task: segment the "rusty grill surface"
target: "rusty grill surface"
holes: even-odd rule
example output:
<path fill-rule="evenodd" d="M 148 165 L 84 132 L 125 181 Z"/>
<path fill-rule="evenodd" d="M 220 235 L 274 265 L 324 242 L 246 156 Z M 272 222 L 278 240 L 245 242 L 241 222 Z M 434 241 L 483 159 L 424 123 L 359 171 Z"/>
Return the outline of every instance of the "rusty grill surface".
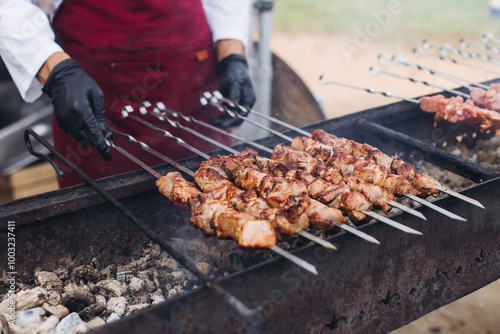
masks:
<path fill-rule="evenodd" d="M 375 221 L 360 228 L 382 242 L 380 246 L 372 245 L 345 232 L 327 238 L 340 248 L 334 253 L 314 244 L 293 246 L 293 253 L 315 265 L 320 275 L 313 276 L 283 259 L 269 256 L 267 251 L 241 251 L 230 241 L 206 239 L 210 243 L 217 243 L 223 252 L 212 260 L 215 264 L 224 262 L 224 254 L 236 254 L 244 260 L 245 269 L 236 271 L 217 281 L 250 307 L 261 307 L 261 311 L 253 318 L 244 320 L 217 294 L 205 287 L 197 289 L 93 331 L 93 333 L 221 332 L 248 333 L 253 332 L 276 333 L 298 332 L 348 333 L 386 332 L 400 327 L 437 308 L 464 296 L 500 278 L 500 268 L 497 264 L 500 256 L 500 207 L 496 204 L 500 195 L 500 179 L 497 173 L 467 160 L 461 159 L 441 149 L 445 145 L 453 145 L 461 135 L 469 145 L 493 135 L 478 133 L 472 126 L 442 122 L 434 129 L 432 115 L 422 112 L 418 106 L 405 101 L 306 126 L 306 130 L 319 129 L 375 146 L 390 155 L 396 153 L 412 164 L 425 161 L 478 183 L 462 192 L 468 196 L 478 200 L 485 206 L 484 210 L 450 197 L 438 198 L 434 203 L 465 218 L 468 222 L 457 222 L 425 207 L 419 209 L 429 220 L 424 221 L 405 213 L 391 215 L 393 219 L 422 232 L 423 236 L 409 235 Z M 53 268 L 58 259 L 71 252 L 89 260 L 98 252 L 102 252 L 102 263 L 109 263 L 128 256 L 139 248 L 141 234 L 86 184 L 15 201 L 0 206 L 1 237 L 6 238 L 8 220 L 15 220 L 18 246 L 17 264 L 20 280 L 30 281 L 36 267 Z M 187 241 L 200 235 L 188 224 L 188 214 L 177 209 L 157 191 L 152 176 L 143 171 L 136 171 L 97 181 L 165 239 L 183 238 Z M 265 146 L 272 147 L 282 141 L 274 136 L 258 141 Z M 196 169 L 201 158 L 190 158 L 180 162 L 189 168 Z M 138 241 L 124 247 L 122 239 L 132 235 L 139 235 Z M 173 167 L 162 165 L 155 169 L 162 174 L 174 171 Z M 0 249 L 6 255 L 6 246 L 3 242 Z M 1 263 L 4 269 L 7 263 L 4 257 Z"/>

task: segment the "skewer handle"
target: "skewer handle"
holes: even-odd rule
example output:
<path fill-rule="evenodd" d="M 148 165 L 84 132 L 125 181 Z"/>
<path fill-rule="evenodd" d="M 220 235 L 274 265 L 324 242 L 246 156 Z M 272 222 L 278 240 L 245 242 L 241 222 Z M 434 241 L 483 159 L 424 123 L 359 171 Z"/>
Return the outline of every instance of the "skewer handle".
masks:
<path fill-rule="evenodd" d="M 247 112 L 253 113 L 265 119 L 295 131 L 303 135 L 308 135 L 306 131 L 297 127 L 280 120 L 276 118 L 256 111 L 250 108 L 242 106 L 236 102 L 227 98 L 223 97 L 219 91 L 215 91 L 211 94 L 220 102 L 230 106 L 230 107 L 234 107 Z"/>
<path fill-rule="evenodd" d="M 459 95 L 467 99 L 470 98 L 470 95 L 464 93 L 457 90 L 451 89 L 445 88 L 447 87 L 440 86 L 430 82 L 411 77 L 406 77 L 393 73 L 382 70 L 376 66 L 374 66 L 370 68 L 370 74 L 375 75 L 379 73 L 394 77 L 405 80 L 408 80 L 415 83 L 419 83 L 423 84 L 427 86 L 438 88 L 456 95 Z"/>

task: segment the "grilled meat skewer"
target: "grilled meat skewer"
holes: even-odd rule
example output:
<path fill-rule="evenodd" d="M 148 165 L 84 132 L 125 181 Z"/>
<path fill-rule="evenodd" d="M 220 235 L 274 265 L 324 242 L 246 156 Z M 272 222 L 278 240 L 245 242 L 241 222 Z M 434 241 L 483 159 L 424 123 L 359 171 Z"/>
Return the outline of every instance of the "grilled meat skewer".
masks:
<path fill-rule="evenodd" d="M 421 192 L 425 196 L 431 195 L 435 197 L 439 194 L 440 183 L 431 177 L 423 174 L 416 173 L 416 168 L 411 164 L 405 162 L 399 158 L 393 159 L 375 147 L 368 144 L 363 144 L 327 133 L 321 129 L 317 129 L 312 132 L 312 138 L 321 143 L 332 147 L 336 150 L 343 148 L 351 151 L 356 158 L 362 158 L 366 160 L 370 160 L 381 166 L 385 167 L 388 172 L 403 176 L 409 180 L 413 186 Z"/>
<path fill-rule="evenodd" d="M 235 155 L 223 156 L 211 156 L 209 160 L 202 163 L 219 172 L 220 175 L 230 180 L 234 180 L 235 184 L 244 189 L 255 189 L 259 196 L 265 199 L 269 206 L 278 208 L 288 205 L 291 200 L 293 204 L 298 200 L 302 200 L 306 205 L 306 213 L 309 217 L 310 225 L 314 228 L 318 229 L 329 230 L 333 228 L 337 225 L 342 225 L 347 222 L 347 218 L 342 215 L 341 211 L 327 206 L 317 201 L 310 198 L 307 194 L 307 186 L 301 182 L 278 177 L 271 176 L 259 170 L 258 168 L 246 165 L 243 159 Z"/>
<path fill-rule="evenodd" d="M 475 106 L 472 100 L 465 100 L 459 96 L 449 98 L 449 99 L 440 94 L 429 97 L 420 97 L 419 102 L 422 110 L 430 113 L 434 113 L 435 125 L 439 121 L 444 119 L 454 123 L 467 123 L 478 126 L 483 131 L 495 131 L 496 135 L 500 137 L 500 112 L 485 109 Z"/>
<path fill-rule="evenodd" d="M 373 206 L 361 192 L 351 191 L 349 186 L 344 183 L 332 184 L 305 171 L 301 171 L 296 163 L 288 161 L 280 161 L 259 157 L 256 151 L 247 148 L 239 155 L 248 163 L 255 165 L 264 172 L 275 176 L 282 177 L 292 180 L 298 180 L 304 182 L 307 186 L 309 196 L 331 207 L 339 209 L 353 221 L 362 221 L 368 218 L 363 212 L 372 210 Z"/>
<path fill-rule="evenodd" d="M 461 221 L 466 221 L 464 218 L 457 215 L 422 199 L 414 194 L 419 192 L 409 184 L 406 179 L 398 175 L 389 175 L 385 169 L 377 165 L 373 166 L 367 162 L 361 159 L 355 159 L 352 155 L 344 154 L 348 157 L 343 161 L 343 157 L 336 154 L 332 148 L 317 142 L 308 137 L 296 138 L 294 141 L 299 149 L 306 149 L 314 157 L 319 157 L 320 160 L 326 160 L 327 165 L 332 164 L 337 167 L 347 174 L 352 173 L 358 176 L 365 181 L 376 183 L 380 181 L 379 186 L 387 187 L 388 184 L 393 186 L 389 190 L 398 196 L 405 196 L 421 204 L 431 208 L 453 219 Z M 401 178 L 406 184 L 400 184 L 397 177 Z M 412 190 L 412 193 L 408 193 L 407 190 Z"/>
<path fill-rule="evenodd" d="M 279 233 L 279 234 L 292 235 L 301 230 L 307 229 L 309 225 L 309 220 L 305 212 L 305 203 L 300 200 L 284 207 L 278 208 L 271 208 L 264 199 L 258 197 L 254 189 L 242 190 L 233 183 L 221 176 L 220 171 L 216 171 L 203 163 L 193 176 L 196 183 L 205 193 L 211 193 L 217 199 L 227 201 L 232 204 L 235 209 L 239 211 L 248 213 L 260 219 L 269 220 Z"/>
<path fill-rule="evenodd" d="M 193 183 L 186 181 L 179 172 L 171 172 L 157 180 L 156 184 L 161 194 L 165 196 L 176 206 L 183 209 L 191 208 L 191 215 L 190 220 L 194 226 L 201 230 L 207 236 L 212 236 L 216 235 L 220 238 L 232 238 L 237 241 L 239 246 L 243 248 L 271 248 L 276 245 L 276 235 L 273 226 L 266 220 L 257 220 L 250 214 L 237 211 L 227 202 L 214 199 L 210 194 L 200 192 Z"/>
<path fill-rule="evenodd" d="M 222 238 L 229 237 L 235 239 L 241 248 L 267 248 L 273 251 L 306 270 L 316 275 L 318 274 L 316 268 L 309 263 L 291 254 L 276 246 L 276 237 L 275 232 L 270 223 L 264 220 L 255 220 L 251 215 L 235 211 L 228 202 L 214 200 L 213 196 L 200 192 L 195 185 L 185 180 L 179 172 L 173 172 L 159 177 L 156 184 L 160 192 L 172 201 L 172 203 L 180 208 L 187 208 L 191 207 L 192 211 L 191 218 L 193 225 L 200 228 L 204 234 L 208 236 L 216 234 Z M 124 151 L 119 148 L 121 153 Z"/>
<path fill-rule="evenodd" d="M 338 152 L 330 146 L 322 144 L 309 137 L 296 137 L 292 142 L 291 147 L 297 150 L 306 152 L 312 155 L 313 157 L 325 162 L 328 165 L 332 165 L 340 169 L 344 175 L 351 175 L 356 176 L 365 181 L 378 185 L 387 189 L 397 196 L 401 196 L 405 193 L 409 193 L 413 195 L 419 195 L 422 193 L 414 188 L 408 180 L 402 176 L 390 174 L 382 167 L 372 162 L 357 158 L 353 154 L 346 150 L 340 150 Z"/>
<path fill-rule="evenodd" d="M 500 111 L 500 84 L 496 83 L 491 84 L 487 90 L 479 87 L 472 87 L 470 90 L 470 95 L 471 99 L 476 106 L 484 108 L 489 110 L 496 111 Z"/>
<path fill-rule="evenodd" d="M 371 183 L 367 183 L 357 177 L 351 176 L 344 176 L 338 167 L 331 166 L 327 166 L 326 163 L 315 158 L 306 152 L 296 150 L 291 147 L 279 144 L 275 146 L 271 159 L 282 161 L 290 161 L 295 162 L 300 169 L 307 171 L 313 175 L 321 178 L 328 182 L 335 184 L 340 182 L 344 182 L 349 186 L 351 190 L 360 192 L 364 194 L 372 204 L 386 212 L 391 211 L 391 206 L 386 203 L 394 200 L 394 195 L 386 189 L 378 186 Z"/>

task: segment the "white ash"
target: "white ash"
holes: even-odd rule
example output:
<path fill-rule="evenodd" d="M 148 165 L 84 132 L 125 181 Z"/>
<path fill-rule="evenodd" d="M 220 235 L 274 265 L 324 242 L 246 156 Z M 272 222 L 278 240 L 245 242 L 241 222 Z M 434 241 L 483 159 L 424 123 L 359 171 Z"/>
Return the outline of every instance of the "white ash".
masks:
<path fill-rule="evenodd" d="M 78 313 L 72 312 L 74 313 L 71 313 L 60 321 L 57 325 L 55 329 L 55 334 L 75 333 L 79 332 L 80 333 L 87 330 L 87 326 L 86 325 L 79 316 Z"/>
<path fill-rule="evenodd" d="M 48 314 L 54 315 L 61 319 L 68 315 L 70 313 L 69 312 L 68 308 L 61 304 L 56 305 L 54 306 L 47 303 L 43 303 L 42 307 L 46 312 Z"/>
<path fill-rule="evenodd" d="M 172 297 L 196 288 L 200 285 L 198 280 L 181 267 L 155 244 L 148 242 L 142 252 L 135 254 L 128 263 L 119 263 L 100 268 L 99 259 L 93 258 L 90 264 L 68 266 L 68 261 L 59 261 L 60 265 L 52 271 L 36 269 L 32 284 L 19 284 L 20 289 L 17 293 L 17 311 L 26 311 L 28 315 L 37 314 L 36 326 L 32 324 L 24 333 L 36 332 L 45 333 L 53 333 L 57 331 L 66 333 L 81 332 L 101 326 L 154 305 L 159 304 Z M 201 242 L 196 242 L 188 248 L 185 241 L 182 248 L 188 252 L 195 252 L 200 261 L 196 263 L 202 272 L 209 273 L 213 279 L 218 275 L 222 277 L 221 273 L 213 269 L 215 266 L 203 261 L 215 247 L 210 247 Z M 9 301 L 4 294 L 0 309 L 0 314 L 6 314 Z M 0 316 L 0 323 L 8 325 L 4 316 Z M 14 333 L 14 328 L 8 328 L 7 332 Z M 174 243 L 181 244 L 180 238 Z M 204 255 L 196 252 L 209 252 Z"/>
<path fill-rule="evenodd" d="M 89 330 L 90 329 L 97 328 L 106 324 L 106 321 L 100 317 L 95 317 L 95 318 L 91 320 L 86 323 Z"/>
<path fill-rule="evenodd" d="M 121 316 L 125 313 L 127 305 L 127 299 L 124 297 L 112 297 L 107 301 L 106 310 L 108 312 L 118 314 L 116 315 Z"/>
<path fill-rule="evenodd" d="M 119 317 L 118 315 L 114 313 L 112 314 L 106 319 L 106 323 L 111 323 L 120 319 L 120 315 Z"/>
<path fill-rule="evenodd" d="M 16 331 L 19 333 L 31 333 L 35 332 L 38 327 L 44 322 L 45 318 L 46 311 L 40 307 L 30 309 L 16 312 L 16 327 Z"/>
<path fill-rule="evenodd" d="M 128 285 L 131 293 L 135 293 L 134 294 L 139 292 L 143 289 L 145 285 L 145 281 L 137 277 L 132 277 Z"/>
<path fill-rule="evenodd" d="M 96 287 L 99 293 L 100 294 L 105 297 L 119 297 L 123 295 L 126 291 L 127 289 L 128 288 L 118 281 L 116 280 L 104 280 L 96 283 Z"/>
<path fill-rule="evenodd" d="M 494 136 L 488 139 L 478 139 L 472 144 L 468 145 L 462 141 L 452 146 L 447 147 L 444 149 L 464 159 L 474 162 L 494 171 L 500 172 L 500 137 Z"/>
<path fill-rule="evenodd" d="M 60 321 L 60 318 L 55 315 L 51 315 L 47 318 L 46 318 L 40 326 L 38 326 L 35 333 L 40 334 L 53 334 L 57 325 Z"/>
<path fill-rule="evenodd" d="M 127 306 L 127 311 L 126 309 L 127 314 L 131 314 L 135 312 L 140 311 L 140 310 L 148 308 L 151 305 L 148 303 L 141 303 L 143 304 L 139 304 L 131 305 Z"/>

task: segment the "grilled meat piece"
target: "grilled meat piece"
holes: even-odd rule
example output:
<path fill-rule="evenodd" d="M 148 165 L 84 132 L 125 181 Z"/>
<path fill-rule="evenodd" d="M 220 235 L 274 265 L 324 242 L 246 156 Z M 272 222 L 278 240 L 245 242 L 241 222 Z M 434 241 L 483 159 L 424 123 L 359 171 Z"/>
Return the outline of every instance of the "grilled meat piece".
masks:
<path fill-rule="evenodd" d="M 305 206 L 300 200 L 285 207 L 275 208 L 271 208 L 264 199 L 258 197 L 254 189 L 250 188 L 246 191 L 240 189 L 233 183 L 227 180 L 227 174 L 220 168 L 215 165 L 211 166 L 208 162 L 202 162 L 199 168 L 194 175 L 194 180 L 203 191 L 213 194 L 217 199 L 229 201 L 238 211 L 248 213 L 260 219 L 264 219 L 270 221 L 280 234 L 291 235 L 296 233 L 300 230 L 306 229 L 309 225 L 308 217 L 305 213 Z"/>
<path fill-rule="evenodd" d="M 414 165 L 405 162 L 399 158 L 393 159 L 378 149 L 368 144 L 363 144 L 344 138 L 340 138 L 332 134 L 327 133 L 321 129 L 317 129 L 312 132 L 312 138 L 321 143 L 333 147 L 336 151 L 344 149 L 348 150 L 357 158 L 362 158 L 366 160 L 372 161 L 379 165 L 384 167 L 387 171 L 404 177 L 410 181 L 412 185 L 421 192 L 423 196 L 438 196 L 439 192 L 436 188 L 440 186 L 440 183 L 431 177 L 426 175 L 417 173 Z"/>
<path fill-rule="evenodd" d="M 470 97 L 473 102 L 476 106 L 485 108 L 486 109 L 496 111 L 500 111 L 500 84 L 496 83 L 490 85 L 488 90 L 483 89 L 478 87 L 472 87 L 470 90 Z"/>
<path fill-rule="evenodd" d="M 475 106 L 472 100 L 466 100 L 465 103 L 461 96 L 452 97 L 448 99 L 439 94 L 431 97 L 420 97 L 419 102 L 422 110 L 434 114 L 435 121 L 434 126 L 436 126 L 437 122 L 444 119 L 454 123 L 466 123 L 478 126 L 481 131 L 495 131 L 496 135 L 500 137 L 500 113 L 496 111 L 485 109 Z"/>
<path fill-rule="evenodd" d="M 335 150 L 333 147 L 322 144 L 309 137 L 295 137 L 292 143 L 291 147 L 297 150 L 304 151 L 316 158 L 323 161 L 328 165 L 332 165 L 341 169 L 344 175 L 350 175 L 359 177 L 363 180 L 380 186 L 386 188 L 394 194 L 400 197 L 404 193 L 410 193 L 414 195 L 420 195 L 419 191 L 413 187 L 407 179 L 399 175 L 388 174 L 386 169 L 372 162 L 354 157 L 353 154 L 346 150 Z"/>
<path fill-rule="evenodd" d="M 194 197 L 200 193 L 200 191 L 194 184 L 189 182 L 184 179 L 180 173 L 176 172 L 172 172 L 160 178 L 156 181 L 156 185 L 158 188 L 160 193 L 165 196 L 177 207 L 184 210 L 189 210 L 191 206 L 191 201 Z"/>
<path fill-rule="evenodd" d="M 317 201 L 310 198 L 307 194 L 307 188 L 305 184 L 296 180 L 288 180 L 284 178 L 271 176 L 263 172 L 240 157 L 233 155 L 227 156 L 213 156 L 207 161 L 207 165 L 214 166 L 219 169 L 239 186 L 245 189 L 254 189 L 260 197 L 264 198 L 269 205 L 276 208 L 283 207 L 287 207 L 301 202 L 306 208 L 305 212 L 309 218 L 309 222 L 313 228 L 328 230 L 333 228 L 337 224 L 342 224 L 347 222 L 347 218 L 342 215 L 341 211 L 327 206 Z"/>
<path fill-rule="evenodd" d="M 386 202 L 394 199 L 394 195 L 386 189 L 370 183 L 367 183 L 357 177 L 351 176 L 345 177 L 339 168 L 332 166 L 328 166 L 322 161 L 315 158 L 306 152 L 296 150 L 291 147 L 280 144 L 275 147 L 271 158 L 280 161 L 291 161 L 296 162 L 298 167 L 302 170 L 308 171 L 313 175 L 321 178 L 328 182 L 335 184 L 340 182 L 344 182 L 349 186 L 352 191 L 357 191 L 363 193 L 372 204 L 380 208 L 385 212 L 391 211 L 391 207 Z"/>
<path fill-rule="evenodd" d="M 200 192 L 195 185 L 185 180 L 179 172 L 171 172 L 157 180 L 156 184 L 160 192 L 168 198 L 175 205 L 180 208 L 185 209 L 191 208 L 191 215 L 190 219 L 193 225 L 201 230 L 205 235 L 210 236 L 216 235 L 220 238 L 231 238 L 237 241 L 239 246 L 243 248 L 268 248 L 273 247 L 276 243 L 276 235 L 273 226 L 268 221 L 255 219 L 252 215 L 236 211 L 228 202 L 218 200 L 209 194 Z"/>
<path fill-rule="evenodd" d="M 301 171 L 296 163 L 288 161 L 280 161 L 259 157 L 256 151 L 246 148 L 239 156 L 257 166 L 266 173 L 280 177 L 284 177 L 290 180 L 298 180 L 303 182 L 307 185 L 308 193 L 310 197 L 330 206 L 338 209 L 355 221 L 361 221 L 367 219 L 366 215 L 361 212 L 367 210 L 372 210 L 373 207 L 363 194 L 351 191 L 348 185 L 344 183 L 332 184 L 305 171 Z"/>

